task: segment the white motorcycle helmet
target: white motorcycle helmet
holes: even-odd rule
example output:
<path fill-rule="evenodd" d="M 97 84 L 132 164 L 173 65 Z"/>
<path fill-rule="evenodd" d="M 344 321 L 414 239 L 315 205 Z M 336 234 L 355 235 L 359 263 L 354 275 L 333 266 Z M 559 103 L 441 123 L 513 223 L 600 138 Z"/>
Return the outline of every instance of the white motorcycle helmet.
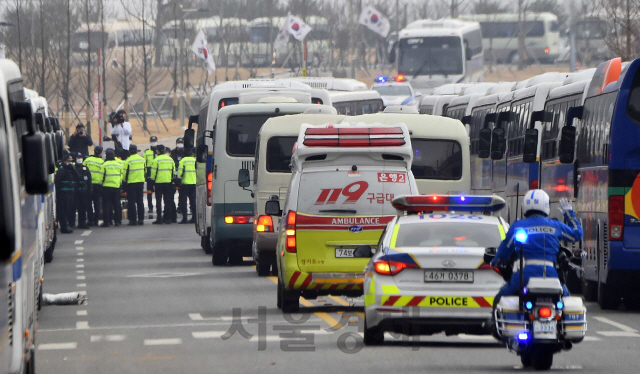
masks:
<path fill-rule="evenodd" d="M 540 189 L 534 189 L 528 191 L 525 195 L 523 201 L 523 210 L 525 217 L 534 211 L 542 213 L 546 216 L 550 214 L 549 198 L 548 194 L 544 191 Z"/>

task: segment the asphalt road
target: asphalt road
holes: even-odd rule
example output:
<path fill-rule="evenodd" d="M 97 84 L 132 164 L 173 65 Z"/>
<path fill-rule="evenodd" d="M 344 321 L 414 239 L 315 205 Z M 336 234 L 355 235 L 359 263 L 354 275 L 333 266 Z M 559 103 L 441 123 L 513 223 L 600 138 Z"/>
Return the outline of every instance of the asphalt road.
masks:
<path fill-rule="evenodd" d="M 76 291 L 86 292 L 89 304 L 72 306 L 44 306 L 40 314 L 36 356 L 37 370 L 41 373 L 246 373 L 323 373 L 504 372 L 522 370 L 519 359 L 489 337 L 457 336 L 431 336 L 415 341 L 387 336 L 385 346 L 364 348 L 361 337 L 363 301 L 329 297 L 303 301 L 300 314 L 284 315 L 276 307 L 276 278 L 259 278 L 250 263 L 233 267 L 212 267 L 210 256 L 205 255 L 192 225 L 151 225 L 148 219 L 143 227 L 93 228 L 59 236 L 53 262 L 45 266 L 44 292 L 49 293 Z M 592 373 L 637 373 L 640 360 L 640 313 L 623 310 L 602 312 L 595 303 L 588 303 L 588 335 L 583 343 L 575 345 L 572 351 L 555 355 L 553 370 Z"/>

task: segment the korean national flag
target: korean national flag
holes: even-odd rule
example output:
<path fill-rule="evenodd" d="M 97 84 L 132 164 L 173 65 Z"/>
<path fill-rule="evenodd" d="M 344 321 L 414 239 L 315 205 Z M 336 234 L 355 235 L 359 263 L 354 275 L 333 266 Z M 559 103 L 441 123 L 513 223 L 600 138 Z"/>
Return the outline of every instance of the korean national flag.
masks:
<path fill-rule="evenodd" d="M 273 45 L 274 50 L 280 50 L 285 49 L 288 43 L 290 35 L 286 28 L 286 26 L 283 26 L 279 31 Z"/>
<path fill-rule="evenodd" d="M 210 74 L 216 70 L 215 62 L 212 55 L 209 50 L 207 42 L 206 37 L 203 31 L 201 30 L 196 37 L 192 46 L 192 50 L 195 55 L 205 61 L 208 72 Z"/>
<path fill-rule="evenodd" d="M 390 24 L 389 20 L 373 7 L 367 5 L 363 10 L 359 18 L 359 23 L 367 27 L 371 30 L 377 33 L 383 37 L 387 37 L 389 33 L 390 29 Z"/>
<path fill-rule="evenodd" d="M 309 25 L 305 23 L 300 19 L 294 16 L 289 15 L 285 24 L 290 34 L 296 39 L 302 42 L 306 36 L 312 29 Z"/>

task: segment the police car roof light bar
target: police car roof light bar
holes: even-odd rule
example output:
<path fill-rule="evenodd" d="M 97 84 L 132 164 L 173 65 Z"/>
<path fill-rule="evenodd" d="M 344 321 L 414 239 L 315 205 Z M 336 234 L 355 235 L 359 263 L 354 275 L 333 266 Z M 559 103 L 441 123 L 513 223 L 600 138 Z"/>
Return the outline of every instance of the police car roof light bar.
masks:
<path fill-rule="evenodd" d="M 374 80 L 378 83 L 383 83 L 388 81 L 389 79 L 389 77 L 385 76 L 379 76 Z"/>
<path fill-rule="evenodd" d="M 411 195 L 397 197 L 392 201 L 392 205 L 399 211 L 412 212 L 435 211 L 474 211 L 493 212 L 498 211 L 503 208 L 506 204 L 505 200 L 496 195 L 488 196 L 474 196 L 452 195 Z"/>
<path fill-rule="evenodd" d="M 307 146 L 344 147 L 373 147 L 396 146 L 401 146 L 406 144 L 405 138 L 402 128 L 398 127 L 364 128 L 342 128 L 328 127 L 326 128 L 310 128 L 306 129 L 303 144 Z"/>

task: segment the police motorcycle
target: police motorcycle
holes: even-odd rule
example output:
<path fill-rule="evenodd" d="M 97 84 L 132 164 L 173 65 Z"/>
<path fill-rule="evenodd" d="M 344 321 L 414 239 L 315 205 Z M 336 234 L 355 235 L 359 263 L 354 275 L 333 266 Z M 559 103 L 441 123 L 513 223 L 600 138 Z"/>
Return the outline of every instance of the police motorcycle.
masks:
<path fill-rule="evenodd" d="M 520 283 L 518 296 L 502 296 L 494 311 L 495 324 L 494 337 L 503 342 L 510 351 L 520 356 L 523 367 L 532 367 L 537 370 L 548 370 L 552 365 L 554 354 L 564 350 L 570 350 L 573 344 L 582 342 L 587 329 L 586 309 L 580 297 L 565 297 L 562 285 L 566 280 L 570 271 L 583 272 L 581 268 L 571 261 L 584 256 L 584 251 L 578 250 L 573 252 L 564 247 L 560 247 L 556 263 L 556 269 L 559 277 L 531 277 L 527 284 L 523 284 L 523 260 L 522 245 L 527 242 L 527 231 L 518 229 L 515 234 L 515 240 L 520 244 L 519 255 L 513 254 L 509 263 L 499 268 L 504 279 L 508 284 L 513 273 L 515 261 L 519 256 Z M 484 261 L 489 264 L 496 255 L 496 248 L 489 248 L 485 252 Z"/>

